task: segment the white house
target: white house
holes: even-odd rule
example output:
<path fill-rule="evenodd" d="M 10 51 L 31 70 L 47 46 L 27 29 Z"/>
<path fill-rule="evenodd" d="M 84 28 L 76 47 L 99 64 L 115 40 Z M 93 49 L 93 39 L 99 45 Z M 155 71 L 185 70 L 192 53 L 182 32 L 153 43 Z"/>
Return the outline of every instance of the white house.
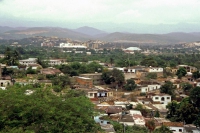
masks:
<path fill-rule="evenodd" d="M 183 132 L 184 130 L 184 124 L 181 122 L 165 122 L 162 124 L 168 127 L 169 127 L 170 130 L 174 132 L 172 133 Z"/>
<path fill-rule="evenodd" d="M 24 65 L 37 64 L 37 58 L 27 58 L 29 59 L 19 60 L 19 64 Z"/>
<path fill-rule="evenodd" d="M 0 80 L 0 87 L 8 87 L 6 86 L 12 85 L 12 84 L 11 80 Z M 3 89 L 4 88 L 2 88 L 2 89 Z"/>
<path fill-rule="evenodd" d="M 169 104 L 167 103 L 171 102 L 171 96 L 169 94 L 165 94 L 161 93 L 162 94 L 158 94 L 151 96 L 151 97 L 154 103 L 155 102 L 160 102 L 162 104 Z"/>
<path fill-rule="evenodd" d="M 161 85 L 157 84 L 153 84 L 151 85 L 143 86 L 140 88 L 142 93 L 144 93 L 155 90 L 160 89 Z"/>
<path fill-rule="evenodd" d="M 58 59 L 50 59 L 49 61 L 48 59 L 48 64 L 53 66 L 54 65 L 58 65 L 62 64 L 62 60 Z"/>
<path fill-rule="evenodd" d="M 91 91 L 93 90 L 87 92 L 87 97 L 90 98 L 97 98 L 98 91 Z"/>
<path fill-rule="evenodd" d="M 157 67 L 149 67 L 148 70 L 148 72 L 163 72 L 163 68 Z"/>
<path fill-rule="evenodd" d="M 196 82 L 196 86 L 200 87 L 200 82 Z"/>
<path fill-rule="evenodd" d="M 124 68 L 116 67 L 116 69 L 120 70 L 120 71 L 124 72 Z"/>

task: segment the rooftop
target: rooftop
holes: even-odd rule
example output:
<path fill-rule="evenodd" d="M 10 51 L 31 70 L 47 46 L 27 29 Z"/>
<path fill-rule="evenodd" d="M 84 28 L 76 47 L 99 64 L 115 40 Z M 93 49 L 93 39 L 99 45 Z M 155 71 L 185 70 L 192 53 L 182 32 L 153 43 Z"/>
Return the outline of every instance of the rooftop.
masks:
<path fill-rule="evenodd" d="M 163 122 L 163 125 L 170 127 L 183 127 L 185 125 L 181 122 Z"/>

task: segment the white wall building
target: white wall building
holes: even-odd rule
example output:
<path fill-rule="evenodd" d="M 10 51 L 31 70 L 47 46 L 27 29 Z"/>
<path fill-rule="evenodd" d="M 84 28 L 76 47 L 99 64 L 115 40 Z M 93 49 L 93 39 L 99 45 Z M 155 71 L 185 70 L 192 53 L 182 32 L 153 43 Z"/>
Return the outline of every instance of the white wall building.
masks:
<path fill-rule="evenodd" d="M 19 60 L 19 64 L 24 65 L 37 64 L 37 58 L 27 58 L 29 59 Z"/>
<path fill-rule="evenodd" d="M 162 124 L 168 127 L 169 127 L 170 130 L 174 132 L 172 133 L 183 132 L 184 130 L 184 126 L 182 122 L 165 122 Z"/>
<path fill-rule="evenodd" d="M 53 66 L 54 65 L 58 65 L 62 64 L 62 61 L 58 59 L 50 59 L 49 61 L 48 59 L 48 64 Z"/>
<path fill-rule="evenodd" d="M 136 71 L 136 69 L 134 68 L 127 68 L 127 72 L 130 73 L 135 73 Z"/>
<path fill-rule="evenodd" d="M 157 67 L 149 67 L 148 70 L 148 72 L 163 72 L 163 68 Z"/>
<path fill-rule="evenodd" d="M 160 89 L 161 85 L 157 84 L 153 84 L 151 85 L 143 86 L 140 88 L 142 93 L 144 93 L 155 90 Z"/>
<path fill-rule="evenodd" d="M 71 43 L 60 43 L 59 47 L 62 48 L 88 48 L 86 46 L 80 45 L 75 45 Z"/>
<path fill-rule="evenodd" d="M 167 104 L 171 102 L 171 96 L 167 94 L 164 94 L 160 93 L 162 94 L 157 94 L 153 96 L 152 97 L 153 102 L 160 102 L 162 104 Z"/>

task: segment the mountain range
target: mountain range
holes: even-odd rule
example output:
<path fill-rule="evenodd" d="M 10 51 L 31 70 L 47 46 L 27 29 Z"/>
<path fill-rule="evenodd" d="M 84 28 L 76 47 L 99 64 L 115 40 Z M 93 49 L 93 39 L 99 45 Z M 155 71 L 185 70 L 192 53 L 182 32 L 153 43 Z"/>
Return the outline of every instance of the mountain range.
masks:
<path fill-rule="evenodd" d="M 108 33 L 104 31 L 94 28 L 86 26 L 75 29 L 62 28 L 58 27 L 19 27 L 15 28 L 11 27 L 6 27 L 0 26 L 0 39 L 19 39 L 31 37 L 36 36 L 48 36 L 48 37 L 52 36 L 56 36 L 62 38 L 69 38 L 73 40 L 85 41 L 90 40 L 98 40 L 110 42 L 120 42 L 127 43 L 125 42 L 132 43 L 145 43 L 168 44 L 172 44 L 185 42 L 189 42 L 200 41 L 200 32 L 193 32 L 189 33 L 179 32 L 174 32 L 166 34 L 142 34 L 119 32 Z"/>

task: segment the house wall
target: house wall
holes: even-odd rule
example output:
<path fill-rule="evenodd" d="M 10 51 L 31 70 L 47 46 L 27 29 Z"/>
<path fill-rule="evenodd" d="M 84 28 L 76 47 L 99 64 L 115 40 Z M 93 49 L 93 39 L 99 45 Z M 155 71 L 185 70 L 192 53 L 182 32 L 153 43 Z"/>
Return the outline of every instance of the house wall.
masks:
<path fill-rule="evenodd" d="M 149 68 L 149 72 L 163 72 L 163 68 Z"/>
<path fill-rule="evenodd" d="M 171 131 L 176 132 L 183 132 L 183 128 L 184 127 L 169 127 Z M 182 131 L 178 131 L 181 130 L 182 130 Z"/>
<path fill-rule="evenodd" d="M 91 88 L 93 87 L 93 80 L 89 78 L 80 77 L 76 77 L 76 83 L 79 85 Z"/>
<path fill-rule="evenodd" d="M 148 87 L 141 87 L 141 92 L 144 93 L 148 92 L 149 91 Z"/>
<path fill-rule="evenodd" d="M 157 96 L 153 96 L 152 99 L 154 102 L 159 102 L 163 104 L 169 104 L 167 103 L 171 102 L 171 96 L 166 95 L 168 96 L 161 96 L 155 95 Z M 163 99 L 165 100 L 162 100 Z"/>
<path fill-rule="evenodd" d="M 19 64 L 26 65 L 33 64 L 37 64 L 37 59 L 35 58 L 28 58 L 30 59 L 23 60 L 19 60 Z"/>
<path fill-rule="evenodd" d="M 97 91 L 92 91 L 94 92 L 88 92 L 87 97 L 90 98 L 95 98 L 95 94 L 97 97 Z"/>
<path fill-rule="evenodd" d="M 127 72 L 130 73 L 135 73 L 137 71 L 135 69 L 131 69 L 131 67 L 129 70 L 129 67 Z"/>
<path fill-rule="evenodd" d="M 50 65 L 60 65 L 62 62 L 59 60 L 51 60 L 47 63 Z"/>
<path fill-rule="evenodd" d="M 108 97 L 113 97 L 113 92 L 107 92 Z"/>
<path fill-rule="evenodd" d="M 155 84 L 154 85 L 150 85 L 143 87 L 141 87 L 141 92 L 144 93 L 158 89 L 162 86 L 161 85 Z"/>
<path fill-rule="evenodd" d="M 6 87 L 13 84 L 12 83 L 10 80 L 0 80 L 0 86 L 2 87 Z"/>
<path fill-rule="evenodd" d="M 149 91 L 156 90 L 156 89 L 160 89 L 161 85 L 155 84 L 153 85 L 148 85 Z"/>
<path fill-rule="evenodd" d="M 120 68 L 116 67 L 116 69 L 121 70 L 119 71 L 125 72 L 124 69 L 125 68 Z"/>
<path fill-rule="evenodd" d="M 132 126 L 135 125 L 134 122 L 118 122 L 120 123 L 128 126 Z"/>
<path fill-rule="evenodd" d="M 97 95 L 99 97 L 108 97 L 108 96 L 107 92 L 98 92 Z"/>
<path fill-rule="evenodd" d="M 100 85 L 102 82 L 102 78 L 101 77 L 102 73 L 94 73 L 92 74 L 82 74 L 79 76 L 90 78 L 93 80 L 93 85 Z"/>
<path fill-rule="evenodd" d="M 200 82 L 196 82 L 198 83 L 195 85 L 200 87 Z"/>
<path fill-rule="evenodd" d="M 180 88 L 180 84 L 174 84 L 172 85 L 176 86 L 177 90 L 178 89 Z"/>

